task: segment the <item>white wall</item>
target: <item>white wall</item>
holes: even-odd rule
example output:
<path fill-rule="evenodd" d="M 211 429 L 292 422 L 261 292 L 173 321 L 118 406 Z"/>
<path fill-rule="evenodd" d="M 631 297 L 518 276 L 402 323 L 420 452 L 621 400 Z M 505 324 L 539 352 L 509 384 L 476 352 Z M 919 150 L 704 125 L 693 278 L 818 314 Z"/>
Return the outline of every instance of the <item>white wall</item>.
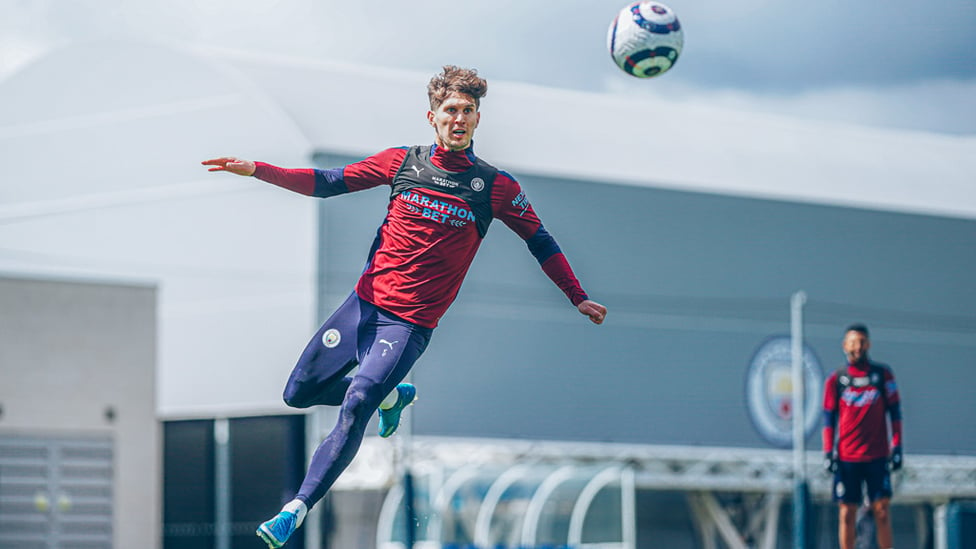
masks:
<path fill-rule="evenodd" d="M 45 57 L 0 84 L 0 165 L 0 270 L 15 273 L 139 280 L 159 287 L 159 412 L 165 417 L 284 410 L 280 395 L 286 376 L 313 327 L 315 236 L 313 202 L 253 180 L 206 172 L 200 160 L 226 154 L 271 158 L 283 163 L 302 163 L 309 146 L 300 132 L 243 77 L 218 63 L 153 45 L 125 43 L 78 44 Z"/>

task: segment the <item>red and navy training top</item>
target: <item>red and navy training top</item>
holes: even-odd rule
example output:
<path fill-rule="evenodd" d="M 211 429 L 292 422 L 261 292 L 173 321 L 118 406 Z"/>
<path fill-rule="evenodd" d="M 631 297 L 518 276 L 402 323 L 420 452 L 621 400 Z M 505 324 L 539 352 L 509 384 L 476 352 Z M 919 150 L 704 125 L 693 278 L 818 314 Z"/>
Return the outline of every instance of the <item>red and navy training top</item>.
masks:
<path fill-rule="evenodd" d="M 482 240 L 475 223 L 465 223 L 461 216 L 471 218 L 471 206 L 445 188 L 444 192 L 422 187 L 416 187 L 392 197 L 366 267 L 355 288 L 359 297 L 406 320 L 427 328 L 434 328 L 454 300 Z M 499 171 L 490 188 L 492 217 L 500 220 L 524 240 L 543 270 L 575 306 L 588 299 L 556 241 L 545 229 L 517 181 L 505 171 Z M 257 161 L 254 176 L 262 180 L 305 195 L 324 198 L 391 184 L 407 157 L 408 147 L 399 147 L 385 150 L 358 162 L 334 169 L 285 169 Z M 469 170 L 477 159 L 471 148 L 461 151 L 450 151 L 434 145 L 430 149 L 430 163 L 446 172 L 459 173 Z"/>
<path fill-rule="evenodd" d="M 901 446 L 901 424 L 900 397 L 893 373 L 889 367 L 875 363 L 883 372 L 883 396 L 879 388 L 870 383 L 859 386 L 850 385 L 843 389 L 842 394 L 837 394 L 838 372 L 834 371 L 825 382 L 823 410 L 824 414 L 823 446 L 825 453 L 833 452 L 836 432 L 838 460 L 849 462 L 865 462 L 889 456 L 889 432 L 886 414 L 891 420 L 891 447 Z M 866 362 L 847 365 L 847 373 L 853 378 L 864 378 L 870 375 L 870 364 Z"/>

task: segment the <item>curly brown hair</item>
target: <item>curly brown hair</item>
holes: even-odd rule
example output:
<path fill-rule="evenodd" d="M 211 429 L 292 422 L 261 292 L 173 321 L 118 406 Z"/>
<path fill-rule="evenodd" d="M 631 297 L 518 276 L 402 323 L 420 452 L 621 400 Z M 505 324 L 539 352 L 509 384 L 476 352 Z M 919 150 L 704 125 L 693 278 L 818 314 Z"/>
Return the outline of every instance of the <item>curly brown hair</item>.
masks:
<path fill-rule="evenodd" d="M 456 92 L 468 95 L 474 99 L 476 107 L 480 107 L 480 99 L 487 94 L 487 83 L 485 79 L 479 77 L 476 69 L 466 69 L 451 65 L 443 66 L 443 72 L 436 75 L 429 81 L 427 89 L 431 110 L 435 110 L 447 97 Z"/>

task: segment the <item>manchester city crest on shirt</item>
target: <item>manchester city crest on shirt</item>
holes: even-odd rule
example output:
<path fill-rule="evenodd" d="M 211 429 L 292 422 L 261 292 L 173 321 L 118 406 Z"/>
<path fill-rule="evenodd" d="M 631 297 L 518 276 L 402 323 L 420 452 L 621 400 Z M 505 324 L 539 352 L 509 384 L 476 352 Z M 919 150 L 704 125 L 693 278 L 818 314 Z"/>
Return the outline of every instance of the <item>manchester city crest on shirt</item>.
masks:
<path fill-rule="evenodd" d="M 474 177 L 471 181 L 470 185 L 473 191 L 481 191 L 485 188 L 485 183 L 483 179 L 479 177 Z"/>
<path fill-rule="evenodd" d="M 768 442 L 778 447 L 787 448 L 792 446 L 793 396 L 791 338 L 787 336 L 773 336 L 763 342 L 755 352 L 746 373 L 746 401 L 749 414 L 753 424 L 761 436 Z M 821 417 L 821 401 L 823 377 L 821 365 L 812 348 L 803 344 L 802 365 L 804 380 L 804 432 L 808 438 L 815 430 Z"/>

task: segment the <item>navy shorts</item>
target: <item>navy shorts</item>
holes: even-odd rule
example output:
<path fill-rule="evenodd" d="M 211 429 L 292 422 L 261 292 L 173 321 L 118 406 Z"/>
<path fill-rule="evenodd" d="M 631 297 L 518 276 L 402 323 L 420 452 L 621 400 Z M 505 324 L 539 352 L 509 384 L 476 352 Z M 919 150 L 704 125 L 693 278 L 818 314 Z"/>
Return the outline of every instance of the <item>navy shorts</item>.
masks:
<path fill-rule="evenodd" d="M 864 499 L 864 486 L 868 498 L 871 502 L 892 496 L 891 480 L 886 457 L 866 462 L 850 462 L 840 461 L 833 482 L 833 497 L 834 501 L 852 504 L 861 504 Z"/>

